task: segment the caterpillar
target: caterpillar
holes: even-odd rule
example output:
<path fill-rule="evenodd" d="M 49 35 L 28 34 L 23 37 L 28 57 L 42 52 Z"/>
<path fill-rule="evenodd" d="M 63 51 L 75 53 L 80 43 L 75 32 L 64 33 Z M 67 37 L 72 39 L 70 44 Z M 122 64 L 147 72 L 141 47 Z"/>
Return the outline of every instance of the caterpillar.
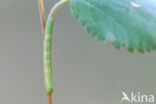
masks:
<path fill-rule="evenodd" d="M 45 85 L 46 89 L 48 93 L 52 93 L 54 89 L 53 86 L 52 70 L 52 60 L 51 56 L 52 58 L 51 51 L 52 36 L 53 28 L 54 20 L 53 18 L 49 18 L 46 23 L 45 32 L 44 42 L 42 43 L 44 43 L 43 46 L 43 59 L 44 69 Z"/>

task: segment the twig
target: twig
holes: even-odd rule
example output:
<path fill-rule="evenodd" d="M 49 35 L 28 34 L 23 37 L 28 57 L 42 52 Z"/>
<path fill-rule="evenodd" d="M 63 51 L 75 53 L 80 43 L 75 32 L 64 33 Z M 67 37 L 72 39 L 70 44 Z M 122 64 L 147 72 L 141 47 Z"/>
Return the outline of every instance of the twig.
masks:
<path fill-rule="evenodd" d="M 45 35 L 45 18 L 44 5 L 43 0 L 38 0 L 38 2 L 40 13 L 40 18 L 42 26 L 42 27 L 43 39 Z"/>
<path fill-rule="evenodd" d="M 51 93 L 47 93 L 47 104 L 52 104 L 52 94 Z"/>
<path fill-rule="evenodd" d="M 38 0 L 39 10 L 40 14 L 40 18 L 42 26 L 42 30 L 43 38 L 44 40 L 45 34 L 45 18 L 44 5 L 43 0 Z M 52 94 L 51 93 L 47 93 L 47 104 L 52 104 Z"/>
<path fill-rule="evenodd" d="M 43 39 L 45 36 L 45 19 L 44 6 L 43 0 L 38 0 L 39 7 L 40 11 L 40 17 L 42 25 L 42 27 Z M 69 1 L 70 0 L 62 0 L 60 1 L 53 6 L 55 7 L 52 8 L 50 13 L 48 19 L 53 18 L 54 15 L 56 10 L 65 3 Z M 48 93 L 47 91 L 47 104 L 52 104 L 52 93 Z"/>

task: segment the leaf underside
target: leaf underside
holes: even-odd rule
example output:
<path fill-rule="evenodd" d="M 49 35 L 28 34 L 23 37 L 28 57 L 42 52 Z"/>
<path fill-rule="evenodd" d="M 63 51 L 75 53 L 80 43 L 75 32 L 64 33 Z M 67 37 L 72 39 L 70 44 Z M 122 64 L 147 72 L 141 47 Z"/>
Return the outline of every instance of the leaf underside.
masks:
<path fill-rule="evenodd" d="M 116 48 L 120 48 L 122 46 L 126 48 L 131 52 L 136 48 L 137 50 L 141 52 L 155 50 L 156 48 L 156 0 L 71 0 L 71 9 L 72 13 L 76 19 L 80 21 L 81 23 L 87 30 L 90 33 L 99 40 L 104 41 L 106 40 L 111 42 Z"/>

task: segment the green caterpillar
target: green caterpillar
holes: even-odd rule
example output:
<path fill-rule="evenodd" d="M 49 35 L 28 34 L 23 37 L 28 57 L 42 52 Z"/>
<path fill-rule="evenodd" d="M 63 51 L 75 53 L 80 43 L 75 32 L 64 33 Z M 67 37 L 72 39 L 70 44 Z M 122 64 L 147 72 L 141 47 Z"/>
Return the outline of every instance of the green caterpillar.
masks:
<path fill-rule="evenodd" d="M 52 35 L 53 29 L 54 19 L 50 18 L 51 19 L 48 19 L 46 24 L 45 31 L 44 43 L 43 47 L 44 45 L 43 52 L 43 58 L 44 68 L 45 82 L 45 86 L 48 93 L 52 93 L 54 89 L 53 86 L 52 70 L 52 61 L 51 63 L 52 57 L 51 59 L 52 55 L 51 57 L 51 51 Z"/>

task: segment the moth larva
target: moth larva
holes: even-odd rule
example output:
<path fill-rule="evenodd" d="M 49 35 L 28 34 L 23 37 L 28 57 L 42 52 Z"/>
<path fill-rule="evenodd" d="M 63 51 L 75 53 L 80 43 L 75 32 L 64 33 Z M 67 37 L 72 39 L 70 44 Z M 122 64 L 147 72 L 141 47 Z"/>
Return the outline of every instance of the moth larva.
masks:
<path fill-rule="evenodd" d="M 54 89 L 53 86 L 52 70 L 52 61 L 50 60 L 52 60 L 51 56 L 52 58 L 51 53 L 51 49 L 52 37 L 52 33 L 53 29 L 54 19 L 50 18 L 47 20 L 45 31 L 44 43 L 43 47 L 44 45 L 43 52 L 43 58 L 44 68 L 45 84 L 46 89 L 48 93 L 52 93 Z"/>

